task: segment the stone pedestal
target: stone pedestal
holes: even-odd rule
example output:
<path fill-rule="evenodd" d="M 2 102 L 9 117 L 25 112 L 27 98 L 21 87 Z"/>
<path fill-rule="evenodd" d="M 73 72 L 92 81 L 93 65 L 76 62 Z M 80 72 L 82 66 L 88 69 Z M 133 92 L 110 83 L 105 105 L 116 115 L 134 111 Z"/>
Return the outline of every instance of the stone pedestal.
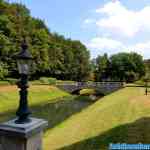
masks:
<path fill-rule="evenodd" d="M 1 124 L 0 125 L 0 150 L 42 150 L 42 140 L 43 130 L 47 125 L 47 121 L 43 120 L 44 119 L 31 118 L 31 122 L 30 123 L 22 124 L 16 124 L 15 121 L 16 119 L 8 121 L 8 122 Z"/>

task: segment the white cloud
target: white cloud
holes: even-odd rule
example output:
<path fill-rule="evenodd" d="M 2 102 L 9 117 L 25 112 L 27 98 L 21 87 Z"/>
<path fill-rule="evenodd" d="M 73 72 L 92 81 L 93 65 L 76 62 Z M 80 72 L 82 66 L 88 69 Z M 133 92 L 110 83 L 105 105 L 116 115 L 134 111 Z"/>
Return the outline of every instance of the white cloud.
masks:
<path fill-rule="evenodd" d="M 86 25 L 87 24 L 92 24 L 90 23 L 96 24 L 96 28 L 101 30 L 100 31 L 101 36 L 98 36 L 90 40 L 88 44 L 86 44 L 89 49 L 91 50 L 91 54 L 92 58 L 96 57 L 97 55 L 101 55 L 106 52 L 110 55 L 120 52 L 129 52 L 133 51 L 138 53 L 142 55 L 145 59 L 146 58 L 150 57 L 150 40 L 146 41 L 143 39 L 148 39 L 150 32 L 150 18 L 149 20 L 150 12 L 150 6 L 148 5 L 137 11 L 129 9 L 122 4 L 119 0 L 114 1 L 116 2 L 109 2 L 107 3 L 102 7 L 96 10 L 96 12 L 99 16 L 100 18 L 99 19 L 93 18 L 85 20 Z M 141 42 L 136 42 L 136 40 L 141 40 Z M 136 36 L 137 34 L 138 32 L 138 36 Z M 97 35 L 99 35 L 98 32 Z M 131 37 L 133 38 L 128 38 Z M 118 39 L 120 40 L 115 40 Z"/>
<path fill-rule="evenodd" d="M 146 58 L 148 58 L 150 55 L 150 41 L 145 41 L 147 42 L 138 43 L 134 45 L 130 46 L 130 49 L 135 51 L 139 53 Z"/>
<path fill-rule="evenodd" d="M 134 11 L 130 10 L 123 5 L 118 1 L 115 2 L 110 2 L 104 5 L 104 7 L 102 7 L 96 10 L 97 13 L 103 14 L 106 16 L 99 18 L 101 19 L 97 20 L 96 25 L 100 28 L 105 28 L 112 32 L 113 32 L 124 35 L 130 37 L 137 35 L 135 34 L 141 31 L 144 32 L 150 32 L 150 18 L 149 20 L 150 12 L 150 6 L 145 6 L 142 10 L 138 11 Z"/>
<path fill-rule="evenodd" d="M 143 56 L 145 57 L 143 58 L 148 58 L 149 55 L 150 57 L 150 41 L 142 42 L 143 43 L 138 43 L 130 45 L 125 44 L 119 41 L 111 39 L 112 38 L 100 37 L 95 37 L 97 38 L 93 38 L 87 45 L 87 46 L 91 51 L 92 58 L 96 57 L 98 54 L 101 55 L 104 53 L 108 53 L 109 55 L 120 52 L 129 52 L 133 51 L 138 53 L 142 55 Z"/>
<path fill-rule="evenodd" d="M 94 58 L 98 55 L 100 54 L 100 55 L 106 52 L 111 55 L 111 54 L 119 52 L 123 50 L 124 49 L 125 49 L 124 45 L 120 41 L 114 40 L 110 38 L 104 37 L 95 37 L 97 38 L 93 38 L 88 44 L 86 44 L 89 49 L 91 50 L 91 54 L 92 58 Z"/>
<path fill-rule="evenodd" d="M 115 48 L 119 49 L 122 49 L 124 47 L 122 43 L 118 41 L 108 38 L 102 37 L 95 37 L 97 38 L 93 38 L 88 45 L 88 47 L 100 49 L 117 49 Z"/>

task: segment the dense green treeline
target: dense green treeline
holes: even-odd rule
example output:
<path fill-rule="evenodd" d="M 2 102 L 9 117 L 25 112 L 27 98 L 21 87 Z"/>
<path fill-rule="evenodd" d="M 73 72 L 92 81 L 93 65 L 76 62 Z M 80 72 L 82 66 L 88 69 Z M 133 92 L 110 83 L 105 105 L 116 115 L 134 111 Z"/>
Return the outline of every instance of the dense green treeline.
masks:
<path fill-rule="evenodd" d="M 146 68 L 147 68 L 145 63 L 144 65 L 144 61 L 142 57 L 142 56 L 134 52 L 129 53 L 121 52 L 123 53 L 118 53 L 113 55 L 109 57 L 108 56 L 107 54 L 101 55 L 103 56 L 98 56 L 93 62 L 95 76 L 95 80 L 97 81 L 101 81 L 110 80 L 132 82 L 140 79 L 145 76 L 145 72 L 147 72 Z"/>
<path fill-rule="evenodd" d="M 44 76 L 53 77 L 63 80 L 68 80 L 83 81 L 87 80 L 100 81 L 112 80 L 121 81 L 129 81 L 127 82 L 138 80 L 145 75 L 145 71 L 150 70 L 149 67 L 145 67 L 144 62 L 142 56 L 136 53 L 121 53 L 115 54 L 109 57 L 107 54 L 97 56 L 97 58 L 91 61 L 89 52 L 85 46 L 79 41 L 75 40 L 67 39 L 63 36 L 56 33 L 52 33 L 48 28 L 43 21 L 37 18 L 31 17 L 30 12 L 24 5 L 15 3 L 9 3 L 3 0 L 0 0 L 0 79 L 4 79 L 7 77 L 17 77 L 18 73 L 16 63 L 12 56 L 20 50 L 20 45 L 24 37 L 25 37 L 28 44 L 30 50 L 34 58 L 34 63 L 32 67 L 32 72 L 31 79 L 37 79 Z"/>
<path fill-rule="evenodd" d="M 10 4 L 2 0 L 0 0 L 0 78 L 7 76 L 13 76 L 13 77 L 17 76 L 16 63 L 11 57 L 14 53 L 19 52 L 21 40 L 25 36 L 29 46 L 29 49 L 35 59 L 32 69 L 33 72 L 32 77 L 37 78 L 41 76 L 52 76 L 56 77 L 60 79 L 71 80 L 84 80 L 88 77 L 90 69 L 89 52 L 85 46 L 79 41 L 64 38 L 64 37 L 56 33 L 53 33 L 48 29 L 43 21 L 39 19 L 31 17 L 30 12 L 24 5 L 14 3 Z"/>

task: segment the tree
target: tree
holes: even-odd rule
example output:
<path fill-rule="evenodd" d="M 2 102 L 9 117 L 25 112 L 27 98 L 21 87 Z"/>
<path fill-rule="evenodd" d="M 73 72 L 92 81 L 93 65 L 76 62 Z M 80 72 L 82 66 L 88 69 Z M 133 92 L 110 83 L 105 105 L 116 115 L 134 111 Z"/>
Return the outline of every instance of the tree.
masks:
<path fill-rule="evenodd" d="M 9 73 L 10 77 L 17 77 L 16 62 L 10 57 L 14 54 L 20 50 L 20 44 L 23 37 L 26 37 L 27 42 L 29 46 L 29 49 L 34 57 L 34 68 L 32 68 L 33 72 L 32 78 L 38 78 L 41 76 L 52 76 L 56 77 L 60 79 L 75 80 L 86 80 L 90 73 L 90 59 L 89 52 L 85 46 L 79 41 L 71 40 L 72 39 L 67 39 L 63 36 L 57 33 L 52 33 L 41 19 L 37 18 L 30 17 L 30 12 L 24 5 L 15 3 L 8 3 L 2 0 L 0 2 L 0 14 L 1 12 L 0 19 L 0 59 L 2 63 L 8 65 Z"/>
<path fill-rule="evenodd" d="M 136 53 L 120 53 L 113 55 L 110 57 L 111 67 L 112 74 L 112 78 L 116 80 L 122 80 L 120 81 L 124 80 L 128 82 L 134 81 L 140 79 L 145 73 L 145 69 L 144 62 L 142 56 Z"/>
<path fill-rule="evenodd" d="M 103 56 L 99 56 L 96 58 L 96 62 L 94 63 L 96 63 L 95 68 L 96 66 L 95 75 L 96 81 L 100 81 L 107 80 L 109 76 L 109 60 L 107 55 L 106 52 Z"/>

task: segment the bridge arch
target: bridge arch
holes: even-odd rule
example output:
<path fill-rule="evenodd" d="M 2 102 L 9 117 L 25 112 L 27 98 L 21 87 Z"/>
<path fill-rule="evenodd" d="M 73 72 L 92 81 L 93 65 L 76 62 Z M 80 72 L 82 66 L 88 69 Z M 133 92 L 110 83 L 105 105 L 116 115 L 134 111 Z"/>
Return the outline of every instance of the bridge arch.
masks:
<path fill-rule="evenodd" d="M 59 88 L 72 94 L 77 94 L 75 93 L 79 94 L 80 90 L 85 89 L 94 89 L 101 93 L 105 95 L 117 90 L 123 87 L 123 86 L 122 82 L 89 82 L 91 83 L 85 82 L 77 82 L 69 84 L 67 83 L 59 84 L 55 85 Z"/>
<path fill-rule="evenodd" d="M 83 89 L 75 89 L 75 90 L 70 93 L 74 95 L 79 95 L 81 90 Z"/>
<path fill-rule="evenodd" d="M 96 88 L 79 88 L 79 89 L 75 89 L 74 91 L 71 92 L 71 94 L 73 94 L 73 95 L 80 95 L 81 94 L 82 95 L 80 92 L 81 92 L 81 90 L 84 90 L 84 89 L 93 89 L 94 90 L 94 93 L 92 93 L 88 95 L 95 95 L 95 96 L 105 96 L 105 93 L 96 89 Z M 84 95 L 84 94 L 83 95 Z M 86 94 L 85 95 L 86 95 Z"/>

